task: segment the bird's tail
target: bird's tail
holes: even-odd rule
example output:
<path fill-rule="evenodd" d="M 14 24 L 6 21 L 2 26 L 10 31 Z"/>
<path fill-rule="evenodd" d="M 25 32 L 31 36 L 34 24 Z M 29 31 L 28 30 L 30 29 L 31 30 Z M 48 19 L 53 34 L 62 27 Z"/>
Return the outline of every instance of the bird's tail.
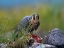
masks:
<path fill-rule="evenodd" d="M 21 25 L 19 25 L 16 30 L 15 29 L 14 36 L 15 36 L 14 40 L 15 42 L 16 38 L 18 38 L 18 32 L 21 28 Z"/>
<path fill-rule="evenodd" d="M 14 33 L 14 37 L 15 35 L 14 40 L 15 41 L 18 36 L 18 30 L 16 29 Z"/>

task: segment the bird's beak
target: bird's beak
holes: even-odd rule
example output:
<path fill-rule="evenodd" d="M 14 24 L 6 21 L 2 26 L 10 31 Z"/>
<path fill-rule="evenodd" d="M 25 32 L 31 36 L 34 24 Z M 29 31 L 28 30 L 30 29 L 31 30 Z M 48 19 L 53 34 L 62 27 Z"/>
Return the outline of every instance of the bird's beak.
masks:
<path fill-rule="evenodd" d="M 34 20 L 33 17 L 32 15 L 32 20 Z"/>

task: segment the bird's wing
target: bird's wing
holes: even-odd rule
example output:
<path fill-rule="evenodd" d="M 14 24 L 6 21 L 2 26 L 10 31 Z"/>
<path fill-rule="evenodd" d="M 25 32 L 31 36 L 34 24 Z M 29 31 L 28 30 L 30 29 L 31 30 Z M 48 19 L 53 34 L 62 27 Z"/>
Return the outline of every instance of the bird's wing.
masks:
<path fill-rule="evenodd" d="M 29 22 L 31 17 L 29 16 L 25 16 L 21 21 L 18 27 L 18 30 L 24 28 L 29 25 Z"/>
<path fill-rule="evenodd" d="M 28 27 L 25 27 L 29 25 L 29 22 L 31 17 L 29 16 L 25 16 L 21 21 L 19 25 L 15 31 L 14 33 L 16 36 L 17 38 L 18 36 L 18 31 L 24 28 L 26 29 Z M 14 40 L 15 40 L 15 39 L 14 38 Z"/>

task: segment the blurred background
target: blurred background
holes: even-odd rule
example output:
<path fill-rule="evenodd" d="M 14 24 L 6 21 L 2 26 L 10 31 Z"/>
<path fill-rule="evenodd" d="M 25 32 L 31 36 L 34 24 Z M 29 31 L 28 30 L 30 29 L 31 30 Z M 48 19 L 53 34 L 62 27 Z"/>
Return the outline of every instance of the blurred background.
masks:
<path fill-rule="evenodd" d="M 35 13 L 38 13 L 40 16 L 40 25 L 39 30 L 47 32 L 50 30 L 52 30 L 54 28 L 59 28 L 64 31 L 64 7 L 62 3 L 63 3 L 63 0 L 0 0 L 0 33 L 1 35 L 0 36 L 2 36 L 2 34 L 10 32 L 16 29 L 19 24 L 21 20 L 24 16 L 31 15 Z"/>

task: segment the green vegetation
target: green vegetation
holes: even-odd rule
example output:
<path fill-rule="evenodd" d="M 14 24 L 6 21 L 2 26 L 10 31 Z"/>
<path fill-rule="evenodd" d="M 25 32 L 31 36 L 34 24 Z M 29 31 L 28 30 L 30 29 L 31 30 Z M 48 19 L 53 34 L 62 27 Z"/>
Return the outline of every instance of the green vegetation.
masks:
<path fill-rule="evenodd" d="M 28 15 L 32 15 L 34 13 L 38 13 L 40 16 L 40 25 L 41 23 L 40 27 L 41 29 L 47 32 L 52 29 L 54 28 L 58 28 L 57 27 L 63 30 L 64 28 L 64 23 L 63 19 L 64 21 L 62 14 L 62 7 L 57 8 L 55 5 L 53 7 L 45 5 L 41 6 L 36 9 L 33 7 L 28 7 L 30 6 L 26 7 L 25 7 L 18 9 L 4 10 L 0 10 L 0 43 L 5 42 L 7 42 L 7 39 L 9 38 L 5 38 L 4 34 L 9 32 L 12 33 L 11 31 L 15 30 L 19 24 L 21 19 L 25 16 Z M 5 39 L 2 39 L 3 38 Z M 12 37 L 12 39 L 13 39 L 13 38 Z M 6 41 L 4 41 L 4 40 L 5 40 Z"/>

